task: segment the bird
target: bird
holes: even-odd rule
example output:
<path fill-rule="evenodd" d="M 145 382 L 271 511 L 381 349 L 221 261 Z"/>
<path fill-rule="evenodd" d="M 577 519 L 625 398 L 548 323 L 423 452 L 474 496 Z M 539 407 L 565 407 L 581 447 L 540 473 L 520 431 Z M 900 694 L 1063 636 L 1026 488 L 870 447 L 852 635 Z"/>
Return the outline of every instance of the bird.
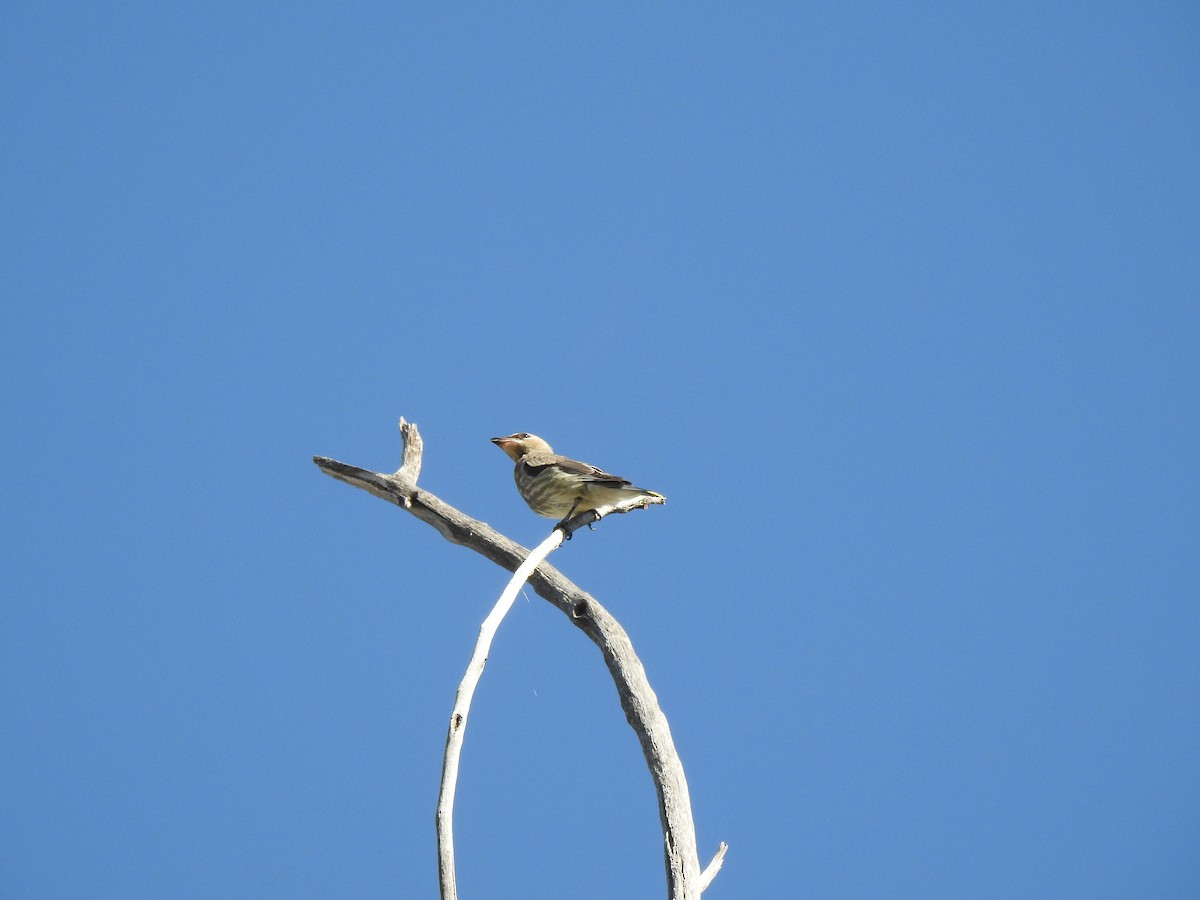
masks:
<path fill-rule="evenodd" d="M 630 509 L 665 503 L 666 498 L 662 494 L 634 486 L 628 480 L 606 472 L 594 466 L 555 453 L 545 440 L 533 434 L 522 432 L 490 439 L 515 462 L 514 477 L 519 492 L 530 508 L 540 516 L 559 519 L 559 527 L 566 526 L 571 517 L 591 510 L 595 515 L 593 522 L 612 512 L 625 512 Z M 563 528 L 569 538 L 572 529 Z"/>

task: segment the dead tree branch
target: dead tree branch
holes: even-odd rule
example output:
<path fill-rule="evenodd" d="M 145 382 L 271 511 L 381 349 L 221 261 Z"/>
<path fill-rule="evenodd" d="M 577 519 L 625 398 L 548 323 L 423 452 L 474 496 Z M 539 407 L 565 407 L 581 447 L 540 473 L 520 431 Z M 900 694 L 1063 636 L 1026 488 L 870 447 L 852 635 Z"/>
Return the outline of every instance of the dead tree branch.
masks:
<path fill-rule="evenodd" d="M 557 607 L 598 646 L 615 684 L 623 710 L 638 739 L 655 786 L 663 831 L 669 900 L 697 900 L 720 867 L 726 848 L 724 844 L 701 875 L 689 794 L 681 763 L 671 736 L 669 726 L 626 632 L 607 610 L 550 564 L 542 562 L 530 576 L 529 583 L 539 595 Z M 314 457 L 314 463 L 327 474 L 406 509 L 454 543 L 467 547 L 514 573 L 530 552 L 481 521 L 469 517 L 417 485 L 423 446 L 416 426 L 401 419 L 400 427 L 404 445 L 402 467 L 394 474 L 377 473 L 323 457 Z M 594 520 L 590 512 L 567 524 L 567 532 Z"/>
<path fill-rule="evenodd" d="M 492 642 L 499 626 L 532 572 L 545 557 L 563 542 L 563 532 L 557 528 L 529 556 L 516 571 L 495 605 L 481 626 L 473 653 L 457 692 L 448 730 L 436 818 L 439 858 L 439 878 L 442 900 L 457 900 L 453 831 L 453 813 L 460 756 L 472 699 L 489 655 Z"/>

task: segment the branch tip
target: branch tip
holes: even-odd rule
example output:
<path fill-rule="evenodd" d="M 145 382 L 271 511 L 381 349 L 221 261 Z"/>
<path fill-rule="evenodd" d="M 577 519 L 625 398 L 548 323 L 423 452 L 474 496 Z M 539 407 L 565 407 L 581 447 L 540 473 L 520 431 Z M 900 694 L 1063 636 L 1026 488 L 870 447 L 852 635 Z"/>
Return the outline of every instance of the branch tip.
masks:
<path fill-rule="evenodd" d="M 416 484 L 421 467 L 423 451 L 423 442 L 416 424 L 409 422 L 402 416 L 399 422 L 399 427 L 402 443 L 402 466 L 396 471 L 395 476 Z"/>
<path fill-rule="evenodd" d="M 727 843 L 722 841 L 716 853 L 713 858 L 700 876 L 699 887 L 701 893 L 708 888 L 711 883 L 722 867 L 724 858 L 728 848 Z"/>

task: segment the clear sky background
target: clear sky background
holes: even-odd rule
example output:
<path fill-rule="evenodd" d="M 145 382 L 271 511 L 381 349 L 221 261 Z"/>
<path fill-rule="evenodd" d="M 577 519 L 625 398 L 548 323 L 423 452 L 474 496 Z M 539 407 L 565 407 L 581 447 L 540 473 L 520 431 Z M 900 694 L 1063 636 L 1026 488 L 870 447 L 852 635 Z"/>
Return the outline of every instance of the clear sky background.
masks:
<path fill-rule="evenodd" d="M 1184 2 L 726 4 L 68 3 L 7 3 L 0 19 L 0 362 L 5 454 L 0 525 L 0 896 L 7 898 L 436 897 L 434 810 L 447 717 L 476 632 L 508 575 L 394 507 L 319 474 L 314 453 L 383 471 L 399 465 L 398 417 L 417 421 L 427 441 L 422 486 L 530 547 L 551 528 L 522 505 L 493 436 L 523 430 L 669 497 L 668 505 L 607 520 L 551 558 L 626 625 L 666 711 L 689 777 L 703 856 L 731 844 L 709 898 L 1197 898 L 1200 887 L 1200 8 Z M 501 627 L 468 730 L 456 819 L 462 898 L 661 898 L 665 884 L 653 787 L 598 652 L 561 614 L 530 592 Z"/>

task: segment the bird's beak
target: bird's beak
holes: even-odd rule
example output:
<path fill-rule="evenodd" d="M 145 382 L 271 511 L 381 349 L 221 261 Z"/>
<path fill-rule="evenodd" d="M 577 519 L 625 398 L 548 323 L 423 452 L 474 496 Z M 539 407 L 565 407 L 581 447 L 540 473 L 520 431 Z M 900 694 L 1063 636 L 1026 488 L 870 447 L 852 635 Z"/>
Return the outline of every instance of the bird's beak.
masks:
<path fill-rule="evenodd" d="M 519 442 L 512 436 L 506 437 L 497 437 L 490 440 L 506 453 L 505 454 L 515 461 L 518 460 L 521 454 Z"/>

